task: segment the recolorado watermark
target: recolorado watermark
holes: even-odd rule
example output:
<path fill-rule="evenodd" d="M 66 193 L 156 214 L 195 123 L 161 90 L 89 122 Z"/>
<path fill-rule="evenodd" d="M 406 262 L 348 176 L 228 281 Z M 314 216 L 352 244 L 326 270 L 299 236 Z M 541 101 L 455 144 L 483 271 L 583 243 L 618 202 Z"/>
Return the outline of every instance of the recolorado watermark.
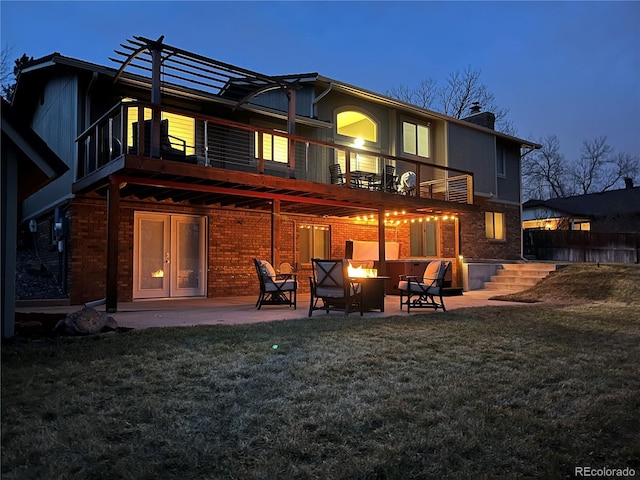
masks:
<path fill-rule="evenodd" d="M 636 471 L 632 468 L 628 467 L 624 468 L 620 468 L 600 467 L 596 468 L 588 466 L 574 466 L 574 475 L 577 477 L 636 477 Z"/>

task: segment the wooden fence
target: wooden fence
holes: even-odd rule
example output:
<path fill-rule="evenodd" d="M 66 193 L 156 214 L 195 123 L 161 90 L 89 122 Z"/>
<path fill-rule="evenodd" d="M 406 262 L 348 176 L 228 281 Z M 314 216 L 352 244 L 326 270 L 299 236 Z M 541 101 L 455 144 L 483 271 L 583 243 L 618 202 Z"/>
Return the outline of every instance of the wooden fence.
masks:
<path fill-rule="evenodd" d="M 524 253 L 526 257 L 542 260 L 577 262 L 628 263 L 640 263 L 640 233 L 604 233 L 584 231 L 558 230 L 525 230 L 523 234 Z"/>

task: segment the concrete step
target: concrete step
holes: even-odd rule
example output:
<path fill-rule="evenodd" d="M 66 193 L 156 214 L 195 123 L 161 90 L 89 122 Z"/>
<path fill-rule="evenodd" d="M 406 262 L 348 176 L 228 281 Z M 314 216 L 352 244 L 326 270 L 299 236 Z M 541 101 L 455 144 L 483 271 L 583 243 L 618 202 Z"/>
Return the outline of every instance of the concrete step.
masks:
<path fill-rule="evenodd" d="M 532 286 L 539 282 L 543 277 L 512 275 L 503 275 L 499 274 L 491 277 L 491 282 L 503 284 L 510 284 L 527 285 Z"/>
<path fill-rule="evenodd" d="M 485 282 L 484 289 L 488 290 L 507 291 L 513 291 L 515 292 L 525 290 L 531 287 L 531 285 L 507 284 L 502 284 L 491 282 Z"/>
<path fill-rule="evenodd" d="M 502 265 L 503 269 L 507 270 L 530 271 L 546 271 L 548 272 L 556 270 L 557 265 L 548 263 L 516 263 L 510 264 L 506 263 Z"/>
<path fill-rule="evenodd" d="M 520 291 L 528 289 L 536 284 L 550 273 L 556 269 L 556 265 L 547 263 L 516 263 L 512 264 L 506 263 L 495 273 L 497 274 L 491 277 L 491 281 L 484 283 L 485 289 L 494 290 L 499 290 Z"/>

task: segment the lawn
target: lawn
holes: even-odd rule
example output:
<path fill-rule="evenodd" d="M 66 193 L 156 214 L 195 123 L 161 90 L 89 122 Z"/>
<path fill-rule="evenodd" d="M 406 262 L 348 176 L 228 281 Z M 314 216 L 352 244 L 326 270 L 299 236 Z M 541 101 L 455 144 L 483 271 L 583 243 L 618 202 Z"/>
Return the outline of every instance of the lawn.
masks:
<path fill-rule="evenodd" d="M 152 329 L 79 338 L 61 338 L 2 347 L 2 478 L 179 479 L 272 479 L 276 478 L 373 479 L 520 477 L 573 477 L 576 467 L 631 468 L 640 476 L 640 304 L 638 268 L 631 271 L 631 282 L 619 282 L 608 297 L 584 301 L 572 290 L 573 302 L 539 303 L 522 306 L 488 307 L 375 319 L 334 315 L 255 325 Z M 571 292 L 567 270 L 560 282 Z M 576 282 L 581 282 L 585 272 L 575 272 Z"/>

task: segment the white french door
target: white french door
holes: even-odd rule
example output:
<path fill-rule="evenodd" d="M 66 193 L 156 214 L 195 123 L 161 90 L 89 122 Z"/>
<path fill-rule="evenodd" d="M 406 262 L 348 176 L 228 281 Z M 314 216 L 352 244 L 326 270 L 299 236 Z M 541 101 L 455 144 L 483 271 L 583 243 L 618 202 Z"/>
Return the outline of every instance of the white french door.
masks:
<path fill-rule="evenodd" d="M 201 216 L 176 215 L 140 212 L 134 212 L 134 261 L 133 276 L 134 282 L 133 299 L 199 296 L 206 295 L 206 253 L 205 244 L 206 218 Z"/>

